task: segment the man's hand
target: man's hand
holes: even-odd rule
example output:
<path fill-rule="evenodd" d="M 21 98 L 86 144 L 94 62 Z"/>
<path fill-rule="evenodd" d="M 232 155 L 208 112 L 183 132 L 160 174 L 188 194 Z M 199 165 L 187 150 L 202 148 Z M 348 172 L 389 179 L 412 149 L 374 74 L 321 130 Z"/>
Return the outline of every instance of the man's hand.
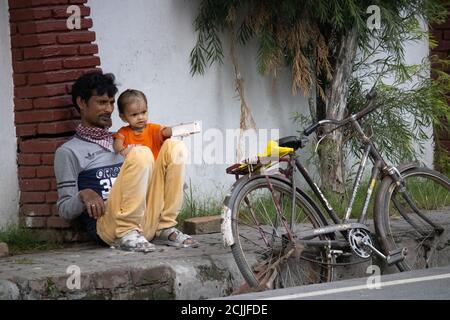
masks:
<path fill-rule="evenodd" d="M 104 215 L 106 210 L 105 203 L 101 197 L 94 191 L 91 189 L 86 189 L 79 192 L 79 196 L 81 200 L 84 204 L 90 217 L 97 219 Z"/>

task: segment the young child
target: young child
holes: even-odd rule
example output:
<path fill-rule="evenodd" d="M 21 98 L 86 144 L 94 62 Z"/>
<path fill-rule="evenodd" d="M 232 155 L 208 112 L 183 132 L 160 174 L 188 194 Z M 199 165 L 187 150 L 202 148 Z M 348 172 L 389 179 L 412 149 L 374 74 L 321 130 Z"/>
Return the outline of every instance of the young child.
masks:
<path fill-rule="evenodd" d="M 133 146 L 146 146 L 150 148 L 156 161 L 159 152 L 164 141 L 172 136 L 172 129 L 169 127 L 163 127 L 158 124 L 148 123 L 148 109 L 146 95 L 142 92 L 137 90 L 129 89 L 121 94 L 118 99 L 118 108 L 120 118 L 129 125 L 121 128 L 114 136 L 114 142 L 113 146 L 115 151 L 126 157 Z"/>

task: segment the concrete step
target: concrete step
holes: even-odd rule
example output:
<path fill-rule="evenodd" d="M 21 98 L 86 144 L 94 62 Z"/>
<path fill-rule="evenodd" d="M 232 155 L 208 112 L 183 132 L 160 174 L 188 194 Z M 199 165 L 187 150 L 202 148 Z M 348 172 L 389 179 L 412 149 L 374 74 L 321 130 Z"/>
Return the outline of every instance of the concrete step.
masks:
<path fill-rule="evenodd" d="M 226 297 L 241 287 L 244 282 L 229 248 L 223 248 L 221 234 L 195 235 L 201 245 L 197 248 L 176 249 L 172 247 L 158 246 L 155 252 L 145 254 L 88 246 L 72 249 L 10 257 L 0 259 L 0 300 L 33 299 L 106 299 L 195 300 Z M 365 275 L 366 269 L 370 262 L 336 268 L 336 280 L 360 277 Z"/>
<path fill-rule="evenodd" d="M 198 248 L 177 249 L 172 247 L 158 246 L 156 251 L 148 254 L 137 253 L 96 247 L 85 247 L 19 256 L 0 258 L 0 299 L 173 299 L 194 300 L 225 297 L 240 288 L 244 282 L 229 248 L 223 248 L 221 232 L 194 236 L 201 243 Z M 344 263 L 335 269 L 335 280 L 358 278 L 367 276 L 372 263 L 380 266 L 384 263 L 378 259 L 363 261 L 355 256 L 341 257 L 339 263 Z M 441 253 L 446 260 L 450 259 L 450 242 L 447 241 L 444 249 Z M 394 266 L 387 268 L 381 267 L 383 274 L 398 272 Z M 448 230 L 442 235 L 447 239 L 450 234 Z"/>
<path fill-rule="evenodd" d="M 120 251 L 107 248 L 89 247 L 10 257 L 0 259 L 0 299 L 150 299 L 184 299 L 195 300 L 227 296 L 244 281 L 238 269 L 230 250 L 223 247 L 220 234 L 195 236 L 201 243 L 199 247 L 180 249 L 164 246 L 157 246 L 157 251 L 146 254 Z"/>

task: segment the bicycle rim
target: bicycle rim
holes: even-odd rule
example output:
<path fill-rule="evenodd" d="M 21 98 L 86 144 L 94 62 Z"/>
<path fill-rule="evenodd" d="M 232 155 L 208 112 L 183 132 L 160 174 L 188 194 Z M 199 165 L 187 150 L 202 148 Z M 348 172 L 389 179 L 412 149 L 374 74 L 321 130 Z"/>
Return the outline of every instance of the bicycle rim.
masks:
<path fill-rule="evenodd" d="M 289 233 L 301 237 L 301 232 L 323 226 L 316 212 L 302 196 L 297 194 L 295 204 L 296 209 L 292 210 L 292 189 L 286 184 L 280 181 L 271 179 L 272 193 L 265 179 L 257 179 L 247 184 L 239 191 L 233 206 L 233 231 L 236 242 L 232 249 L 233 254 L 240 270 L 245 279 L 250 286 L 261 290 L 290 287 L 332 281 L 332 267 L 328 265 L 334 261 L 327 256 L 325 248 L 303 248 L 303 246 L 294 245 L 295 241 L 291 241 Z M 320 239 L 330 239 L 323 235 Z M 283 214 L 281 219 L 278 210 Z M 290 218 L 294 212 L 294 219 Z M 278 209 L 275 201 L 279 203 Z"/>
<path fill-rule="evenodd" d="M 408 251 L 405 259 L 396 266 L 403 271 L 450 265 L 450 183 L 448 178 L 432 170 L 420 168 L 408 171 L 403 174 L 405 188 L 402 189 L 394 184 L 390 185 L 384 198 L 384 206 L 386 221 L 386 238 L 389 250 L 406 247 Z"/>

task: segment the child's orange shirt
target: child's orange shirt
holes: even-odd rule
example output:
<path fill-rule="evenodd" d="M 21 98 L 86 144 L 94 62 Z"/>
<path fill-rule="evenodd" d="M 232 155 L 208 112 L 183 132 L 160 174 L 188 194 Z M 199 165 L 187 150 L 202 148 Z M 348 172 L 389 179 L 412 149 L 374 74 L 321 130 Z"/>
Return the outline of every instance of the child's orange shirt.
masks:
<path fill-rule="evenodd" d="M 165 139 L 163 136 L 162 131 L 165 128 L 158 124 L 153 124 L 149 123 L 146 127 L 142 133 L 136 133 L 130 126 L 123 127 L 113 136 L 117 139 L 123 140 L 124 147 L 133 146 L 146 146 L 150 148 L 154 156 L 155 161 L 156 160 L 162 145 Z"/>

